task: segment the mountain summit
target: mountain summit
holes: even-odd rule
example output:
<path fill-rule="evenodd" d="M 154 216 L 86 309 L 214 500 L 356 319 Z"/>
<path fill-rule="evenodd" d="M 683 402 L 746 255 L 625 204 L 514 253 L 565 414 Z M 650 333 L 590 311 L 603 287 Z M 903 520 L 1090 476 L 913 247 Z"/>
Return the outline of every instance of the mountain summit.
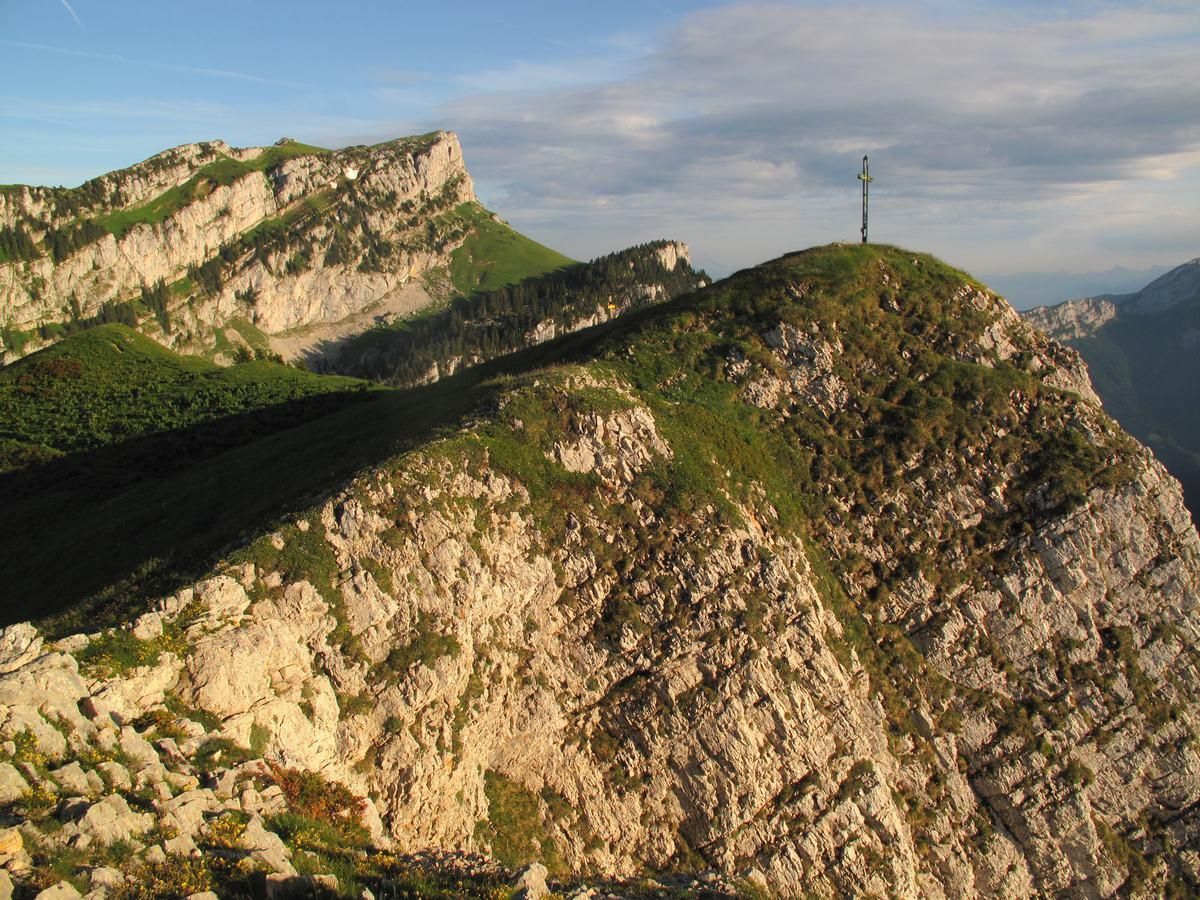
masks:
<path fill-rule="evenodd" d="M 1193 740 L 1200 722 L 1200 542 L 1172 478 L 1099 407 L 1077 354 L 1037 332 L 983 285 L 930 257 L 890 247 L 849 245 L 793 253 L 708 287 L 409 391 L 376 391 L 373 398 L 160 477 L 177 519 L 163 527 L 210 537 L 203 555 L 166 559 L 163 535 L 137 526 L 141 485 L 107 487 L 107 544 L 139 559 L 121 586 L 75 606 L 89 633 L 72 634 L 70 613 L 42 621 L 54 644 L 20 624 L 0 634 L 0 734 L 30 797 L 17 806 L 38 878 L 68 846 L 81 867 L 107 865 L 100 833 L 131 841 L 115 880 L 193 867 L 196 883 L 240 890 L 256 866 L 315 891 L 297 872 L 337 876 L 338 891 L 416 889 L 415 853 L 473 850 L 511 868 L 539 859 L 572 894 L 594 879 L 711 871 L 710 881 L 787 897 L 872 894 L 904 897 L 1185 894 L 1200 889 L 1200 751 Z M 288 497 L 290 511 L 248 535 L 217 515 L 253 477 L 274 491 L 301 460 L 306 474 L 330 472 L 318 497 L 309 486 Z M 481 896 L 492 862 L 459 864 L 459 891 Z M 69 520 L 52 539 L 86 553 L 87 536 Z M 410 442 L 400 453 L 380 451 L 402 433 Z M 75 729 L 69 743 L 53 725 L 59 715 Z"/>
<path fill-rule="evenodd" d="M 340 322 L 343 332 L 366 329 L 380 316 L 403 316 L 448 296 L 489 289 L 567 264 L 571 260 L 518 234 L 478 204 L 456 135 L 440 131 L 374 145 L 327 151 L 285 139 L 271 147 L 235 149 L 220 141 L 183 145 L 71 189 L 6 186 L 0 193 L 0 322 L 6 351 L 11 357 L 53 341 L 83 325 L 114 321 L 136 326 L 173 349 L 232 358 L 236 346 L 267 346 L 285 356 L 296 356 Z M 294 334 L 307 326 L 315 333 Z"/>

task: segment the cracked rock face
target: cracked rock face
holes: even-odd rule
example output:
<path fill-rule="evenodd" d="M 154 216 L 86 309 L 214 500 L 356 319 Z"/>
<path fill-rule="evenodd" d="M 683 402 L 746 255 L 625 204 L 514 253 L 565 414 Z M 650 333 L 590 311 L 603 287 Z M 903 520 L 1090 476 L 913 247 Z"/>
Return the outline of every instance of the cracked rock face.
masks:
<path fill-rule="evenodd" d="M 76 636 L 45 647 L 28 628 L 0 635 L 0 737 L 65 758 L 69 741 L 121 746 L 126 779 L 163 787 L 152 809 L 187 830 L 234 807 L 252 817 L 242 840 L 282 875 L 293 865 L 261 830 L 282 801 L 260 775 L 274 765 L 315 771 L 369 800 L 362 817 L 377 843 L 400 850 L 520 851 L 568 871 L 615 875 L 712 866 L 731 878 L 749 872 L 778 896 L 1020 897 L 1042 895 L 1109 896 L 1195 890 L 1200 792 L 1200 611 L 1200 542 L 1175 483 L 1147 451 L 1119 433 L 1085 389 L 1086 371 L 986 292 L 946 274 L 934 300 L 961 303 L 961 330 L 920 318 L 921 271 L 892 262 L 864 267 L 863 281 L 885 285 L 859 331 L 846 302 L 816 307 L 822 287 L 781 274 L 770 284 L 798 305 L 739 320 L 741 333 L 702 332 L 702 301 L 683 311 L 669 337 L 674 369 L 639 368 L 638 348 L 618 348 L 599 363 L 528 374 L 498 391 L 494 413 L 361 475 L 316 508 L 241 551 L 208 578 L 165 598 L 132 625 L 159 651 L 152 662 L 116 674 L 96 668 L 105 635 Z M 935 400 L 915 386 L 953 376 L 972 378 L 971 411 L 952 438 L 886 431 L 885 464 L 861 450 L 886 417 L 872 420 L 871 391 L 889 392 L 883 411 Z M 795 429 L 820 481 L 772 486 L 743 476 L 779 445 L 753 445 L 747 421 Z M 221 766 L 209 784 L 188 782 L 199 750 L 215 738 L 246 748 L 247 761 Z M 682 428 L 689 377 L 706 408 L 746 415 L 727 432 L 693 409 L 697 430 Z M 177 717 L 172 745 L 131 725 L 155 710 Z M 905 342 L 865 352 L 863 336 L 899 321 Z M 9 750 L 0 791 L 33 776 Z M 784 504 L 804 489 L 823 500 L 804 520 Z M 710 470 L 713 430 L 740 454 Z M 60 778 L 90 792 L 91 763 Z M 703 348 L 695 374 L 685 369 L 686 338 Z M 840 441 L 842 457 L 822 465 L 820 440 Z M 122 793 L 111 765 L 101 790 Z"/>
<path fill-rule="evenodd" d="M 639 554 L 626 533 L 596 516 L 579 516 L 560 543 L 549 542 L 529 514 L 523 485 L 450 462 L 413 460 L 403 469 L 375 474 L 324 507 L 306 534 L 295 529 L 283 542 L 316 533 L 337 562 L 339 615 L 309 582 L 280 585 L 249 605 L 244 582 L 257 594 L 276 579 L 261 566 L 199 584 L 183 664 L 167 653 L 154 669 L 175 680 L 167 692 L 220 721 L 220 734 L 250 745 L 252 728 L 263 728 L 266 756 L 323 772 L 373 799 L 380 825 L 400 850 L 459 847 L 488 850 L 476 823 L 489 820 L 489 780 L 502 779 L 535 798 L 544 828 L 569 867 L 627 874 L 697 851 L 729 873 L 754 865 L 778 893 L 873 891 L 911 897 L 1023 895 L 1053 888 L 1108 895 L 1124 881 L 1111 860 L 1113 833 L 1151 811 L 1180 842 L 1195 840 L 1189 818 L 1170 819 L 1200 795 L 1195 752 L 1183 739 L 1191 727 L 1199 547 L 1171 483 L 1149 459 L 1131 487 L 1092 495 L 1086 507 L 1028 537 L 998 592 L 968 588 L 941 621 L 908 623 L 932 670 L 962 691 L 1048 687 L 1064 678 L 1063 665 L 1111 668 L 1111 654 L 1128 654 L 1105 688 L 1062 682 L 1061 722 L 1033 749 L 992 709 L 963 702 L 913 708 L 914 735 L 897 739 L 873 678 L 820 587 L 805 545 L 780 534 L 767 516 L 732 525 L 703 512 L 685 524 L 658 521 L 649 506 L 637 512 L 638 525 L 670 538 L 644 573 L 618 577 L 605 561 Z M 595 474 L 612 506 L 637 504 L 630 491 L 643 467 L 673 452 L 645 406 L 577 417 L 551 457 L 568 471 Z M 123 684 L 134 694 L 111 708 L 160 704 L 136 688 L 149 674 L 85 686 L 63 653 L 20 666 L 4 679 L 37 677 L 47 697 L 4 725 L 5 731 Z M 105 835 L 143 827 L 113 799 L 89 809 L 74 827 Z M 181 832 L 194 833 L 216 800 L 182 794 L 162 807 Z M 1137 678 L 1165 678 L 1178 686 L 1174 712 L 1138 708 Z M 919 841 L 909 791 L 936 801 L 935 845 Z M 122 744 L 150 777 L 166 777 L 159 753 L 127 734 Z M 966 650 L 984 640 L 995 642 L 1011 669 Z M 625 593 L 642 599 L 635 616 L 621 603 Z M 1153 716 L 1164 718 L 1153 740 L 1143 739 Z"/>
<path fill-rule="evenodd" d="M 439 131 L 430 141 L 411 146 L 403 140 L 373 147 L 289 157 L 259 172 L 252 165 L 268 148 L 233 149 L 222 142 L 186 145 L 91 182 L 84 208 L 59 208 L 52 189 L 23 187 L 0 197 L 0 224 L 25 229 L 34 241 L 48 241 L 53 228 L 68 234 L 81 217 L 97 219 L 159 201 L 170 191 L 191 192 L 188 201 L 160 221 L 139 222 L 120 235 L 104 233 L 57 258 L 49 252 L 0 264 L 0 319 L 12 327 L 36 333 L 37 326 L 97 315 L 105 304 L 140 300 L 142 289 L 160 282 L 183 289 L 168 301 L 171 325 L 153 336 L 170 347 L 189 348 L 197 337 L 223 327 L 232 319 L 246 319 L 268 335 L 315 323 L 336 322 L 365 309 L 433 267 L 445 266 L 457 240 L 445 235 L 435 245 L 413 239 L 414 229 L 456 205 L 476 200 L 456 135 Z M 389 238 L 393 252 L 385 263 L 360 264 L 361 248 L 352 245 L 336 258 L 327 252 L 338 233 L 338 222 L 313 213 L 331 205 L 352 210 L 373 233 Z M 226 261 L 220 286 L 197 291 L 182 279 L 197 276 L 196 268 L 220 259 Z M 248 163 L 252 168 L 227 183 L 205 179 L 204 167 L 233 161 Z M 286 222 L 286 236 L 266 243 L 254 238 L 255 230 L 274 228 Z M 24 353 L 45 344 L 35 334 Z"/>

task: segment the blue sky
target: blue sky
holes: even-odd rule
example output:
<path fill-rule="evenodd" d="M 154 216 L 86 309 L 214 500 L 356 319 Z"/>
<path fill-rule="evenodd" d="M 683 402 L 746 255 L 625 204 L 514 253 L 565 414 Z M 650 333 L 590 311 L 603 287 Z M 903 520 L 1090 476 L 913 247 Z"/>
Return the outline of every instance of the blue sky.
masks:
<path fill-rule="evenodd" d="M 455 4 L 270 2 L 186 4 L 172 0 L 0 0 L 0 181 L 72 185 L 179 143 L 220 137 L 238 146 L 271 143 L 283 134 L 328 147 L 372 141 L 441 127 L 457 131 L 482 200 L 525 232 L 580 259 L 659 236 L 688 240 L 698 262 L 719 273 L 815 243 L 858 238 L 858 160 L 870 152 L 873 171 L 872 238 L 929 251 L 980 274 L 1175 264 L 1200 254 L 1200 7 L 1194 2 L 1110 3 L 735 3 L 658 0 L 580 4 L 557 2 L 459 2 Z"/>

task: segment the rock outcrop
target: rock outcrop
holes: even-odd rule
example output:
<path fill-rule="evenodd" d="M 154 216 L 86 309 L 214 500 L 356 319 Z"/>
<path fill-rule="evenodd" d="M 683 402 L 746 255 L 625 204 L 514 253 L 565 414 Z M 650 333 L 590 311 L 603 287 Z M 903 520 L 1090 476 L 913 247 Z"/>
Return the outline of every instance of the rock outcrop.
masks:
<path fill-rule="evenodd" d="M 1094 333 L 1117 314 L 1117 304 L 1108 298 L 1082 298 L 1065 301 L 1058 305 L 1027 310 L 1023 314 L 1032 325 L 1058 341 L 1067 341 L 1086 337 Z"/>
<path fill-rule="evenodd" d="M 315 840 L 285 827 L 311 797 L 297 787 L 312 772 L 341 803 L 321 814 L 394 853 L 481 851 L 513 867 L 536 860 L 560 877 L 713 868 L 726 884 L 788 896 L 976 897 L 1195 891 L 1200 860 L 1200 753 L 1193 739 L 1200 721 L 1200 542 L 1172 478 L 1099 409 L 1077 357 L 1024 324 L 1001 300 L 930 259 L 884 248 L 821 248 L 742 274 L 670 309 L 594 361 L 506 381 L 485 413 L 458 431 L 362 474 L 326 501 L 230 557 L 217 573 L 164 599 L 126 629 L 61 639 L 31 659 L 29 629 L 0 635 L 14 667 L 0 678 L 4 761 L 43 792 L 60 772 L 85 795 L 64 807 L 71 835 L 99 827 L 136 836 L 152 816 L 209 849 L 222 838 L 282 877 Z M 133 786 L 90 760 L 104 746 Z M 529 869 L 518 888 L 539 893 L 541 869 Z M 129 797 L 150 791 L 140 813 Z"/>
<path fill-rule="evenodd" d="M 148 330 L 168 346 L 194 350 L 232 320 L 243 319 L 269 335 L 312 323 L 334 322 L 366 309 L 434 267 L 444 266 L 467 232 L 453 210 L 476 200 L 456 136 L 445 131 L 425 136 L 327 153 L 286 141 L 274 147 L 235 150 L 220 142 L 188 145 L 160 154 L 130 169 L 106 175 L 74 190 L 20 187 L 0 193 L 0 226 L 28 238 L 26 257 L 0 262 L 0 320 L 10 332 L 25 333 L 24 352 L 43 345 L 58 325 L 73 320 L 135 314 L 130 302 L 147 303 L 145 291 L 160 284 L 169 289 L 152 299 L 160 324 Z"/>

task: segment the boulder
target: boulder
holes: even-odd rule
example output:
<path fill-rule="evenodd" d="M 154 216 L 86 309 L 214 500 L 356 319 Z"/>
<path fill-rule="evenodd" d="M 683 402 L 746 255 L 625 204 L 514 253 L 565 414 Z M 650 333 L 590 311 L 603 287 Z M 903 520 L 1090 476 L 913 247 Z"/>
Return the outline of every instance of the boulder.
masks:
<path fill-rule="evenodd" d="M 15 736 L 27 730 L 32 735 L 38 751 L 52 759 L 60 758 L 67 753 L 67 742 L 65 736 L 48 722 L 36 709 L 24 704 L 18 704 L 10 707 L 8 717 L 0 730 L 6 735 Z"/>
<path fill-rule="evenodd" d="M 181 834 L 178 836 L 164 841 L 162 846 L 168 855 L 180 855 L 185 856 L 198 852 L 198 849 L 192 837 L 187 834 Z"/>
<path fill-rule="evenodd" d="M 54 885 L 41 891 L 35 895 L 35 900 L 79 900 L 83 896 L 68 882 L 62 881 Z"/>
<path fill-rule="evenodd" d="M 153 746 L 134 729 L 130 726 L 124 726 L 121 730 L 119 746 L 128 760 L 130 770 L 134 772 L 140 772 L 146 769 L 163 769 L 158 755 Z"/>
<path fill-rule="evenodd" d="M 249 852 L 251 859 L 264 865 L 277 874 L 293 876 L 297 874 L 290 861 L 290 852 L 279 836 L 266 830 L 260 817 L 253 816 L 243 832 L 240 841 L 241 847 Z"/>
<path fill-rule="evenodd" d="M 149 710 L 160 707 L 164 703 L 166 692 L 176 684 L 183 666 L 182 660 L 175 653 L 163 652 L 154 665 L 139 666 L 107 682 L 95 692 L 91 705 L 102 713 L 114 715 L 121 721 L 131 721 Z"/>
<path fill-rule="evenodd" d="M 89 874 L 91 889 L 111 889 L 119 887 L 125 883 L 125 876 L 120 870 L 110 867 L 103 866 L 92 869 Z"/>
<path fill-rule="evenodd" d="M 540 900 L 550 894 L 546 882 L 548 870 L 543 864 L 536 862 L 528 865 L 520 871 L 514 884 L 515 892 L 514 897 L 520 900 Z"/>
<path fill-rule="evenodd" d="M 197 834 L 205 818 L 205 813 L 219 809 L 221 805 L 210 789 L 202 788 L 182 793 L 157 805 L 160 822 L 174 828 L 181 835 Z"/>
<path fill-rule="evenodd" d="M 148 612 L 139 617 L 135 622 L 131 632 L 134 637 L 142 642 L 159 637 L 163 634 L 163 617 L 161 612 Z"/>
<path fill-rule="evenodd" d="M 143 833 L 153 827 L 155 821 L 151 815 L 133 811 L 124 798 L 119 795 L 110 795 L 89 806 L 73 825 L 67 827 L 76 829 L 80 835 L 85 835 L 102 844 L 110 844 L 118 840 L 128 840 Z"/>
<path fill-rule="evenodd" d="M 166 853 L 161 845 L 157 844 L 148 848 L 142 855 L 143 860 L 150 865 L 154 866 L 163 865 L 167 859 Z"/>
<path fill-rule="evenodd" d="M 0 676 L 0 705 L 14 707 L 23 706 L 37 711 L 50 720 L 64 722 L 83 737 L 95 734 L 95 726 L 80 712 L 79 701 L 90 694 L 78 671 L 78 666 L 74 658 L 68 654 L 52 652 L 43 654 Z M 4 731 L 11 734 L 16 732 L 7 724 Z"/>
<path fill-rule="evenodd" d="M 78 762 L 72 762 L 59 768 L 50 770 L 49 776 L 61 789 L 60 793 L 80 796 L 89 796 L 93 794 L 93 785 Z"/>
<path fill-rule="evenodd" d="M 43 640 L 34 626 L 27 622 L 13 624 L 0 630 L 0 674 L 6 674 L 17 670 L 42 654 Z"/>
<path fill-rule="evenodd" d="M 111 786 L 115 790 L 128 790 L 133 784 L 128 770 L 122 765 L 114 761 L 105 761 L 98 764 L 96 768 Z"/>
<path fill-rule="evenodd" d="M 29 785 L 13 765 L 6 762 L 0 762 L 0 804 L 12 803 L 18 799 L 29 789 Z"/>
<path fill-rule="evenodd" d="M 250 600 L 241 584 L 230 576 L 221 575 L 198 583 L 195 588 L 195 597 L 207 610 L 209 619 L 218 621 L 240 617 L 250 604 Z"/>

